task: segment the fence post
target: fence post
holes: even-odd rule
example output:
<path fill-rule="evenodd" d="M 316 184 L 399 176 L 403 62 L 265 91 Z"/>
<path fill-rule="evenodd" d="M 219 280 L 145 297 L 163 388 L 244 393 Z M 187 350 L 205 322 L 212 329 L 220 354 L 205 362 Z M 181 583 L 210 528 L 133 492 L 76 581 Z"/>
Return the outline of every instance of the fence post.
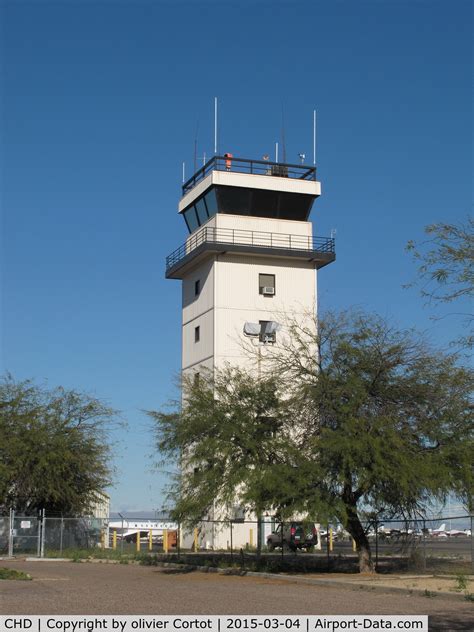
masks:
<path fill-rule="evenodd" d="M 423 519 L 422 538 L 423 561 L 423 567 L 425 571 L 426 569 L 426 521 L 427 520 Z"/>
<path fill-rule="evenodd" d="M 232 520 L 230 520 L 230 545 L 231 563 L 233 564 L 234 559 L 233 550 L 233 529 Z"/>
<path fill-rule="evenodd" d="M 13 509 L 10 509 L 9 524 L 9 529 L 8 550 L 8 555 L 9 557 L 13 557 L 13 547 L 14 519 L 14 513 L 15 513 Z"/>
<path fill-rule="evenodd" d="M 37 557 L 39 558 L 41 555 L 41 547 L 42 533 L 42 529 L 41 510 L 37 518 L 37 528 L 38 532 L 37 537 Z"/>
<path fill-rule="evenodd" d="M 178 559 L 180 559 L 181 539 L 181 530 L 180 521 L 178 521 L 177 524 L 178 531 L 177 534 L 177 555 Z"/>
<path fill-rule="evenodd" d="M 117 540 L 117 532 L 114 528 L 112 536 L 112 549 L 115 550 L 116 550 Z"/>
<path fill-rule="evenodd" d="M 333 531 L 332 526 L 329 530 L 329 549 L 331 553 L 333 550 Z"/>
<path fill-rule="evenodd" d="M 63 539 L 64 521 L 63 517 L 61 514 L 60 531 L 60 552 L 62 555 L 63 545 Z"/>
<path fill-rule="evenodd" d="M 281 553 L 282 559 L 284 556 L 284 540 L 283 533 L 284 527 L 284 523 L 282 520 L 281 525 Z"/>
<path fill-rule="evenodd" d="M 149 532 L 149 551 L 152 551 L 153 546 L 152 533 L 152 529 L 150 529 Z"/>
<path fill-rule="evenodd" d="M 375 571 L 378 572 L 378 521 L 379 520 L 375 519 L 375 552 L 376 556 L 375 563 Z"/>
<path fill-rule="evenodd" d="M 473 522 L 473 517 L 472 513 L 470 517 L 470 521 L 471 539 L 470 537 L 471 543 L 471 562 L 472 570 L 474 573 L 474 543 Z"/>
<path fill-rule="evenodd" d="M 327 568 L 328 572 L 330 568 L 330 537 L 329 530 L 330 532 L 329 524 L 328 522 L 327 527 L 326 534 L 327 562 Z"/>
<path fill-rule="evenodd" d="M 44 558 L 45 543 L 46 525 L 46 521 L 45 510 L 44 508 L 42 511 L 42 522 L 41 520 L 42 525 L 41 532 L 40 530 L 41 535 L 40 539 L 41 543 L 40 556 L 42 558 Z"/>
<path fill-rule="evenodd" d="M 141 532 L 139 531 L 137 531 L 136 536 L 136 552 L 140 552 L 140 538 Z"/>

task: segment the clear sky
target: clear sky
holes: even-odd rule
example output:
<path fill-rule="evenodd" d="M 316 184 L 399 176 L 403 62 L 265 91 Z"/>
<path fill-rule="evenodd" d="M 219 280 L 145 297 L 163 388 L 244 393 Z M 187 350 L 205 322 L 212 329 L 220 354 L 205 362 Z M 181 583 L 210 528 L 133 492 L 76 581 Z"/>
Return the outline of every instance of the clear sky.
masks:
<path fill-rule="evenodd" d="M 297 162 L 300 151 L 312 159 L 312 111 L 317 109 L 317 163 L 323 194 L 313 207 L 315 234 L 324 236 L 337 229 L 337 261 L 319 273 L 320 304 L 334 309 L 356 305 L 392 318 L 402 326 L 417 326 L 443 346 L 460 333 L 460 323 L 451 315 L 435 323 L 416 291 L 401 288 L 414 278 L 414 265 L 404 249 L 408 239 L 421 239 L 426 223 L 461 221 L 471 210 L 471 74 L 472 3 L 468 1 L 223 1 L 0 1 L 2 128 L 1 172 L 2 236 L 2 368 L 20 379 L 29 377 L 92 392 L 123 412 L 129 428 L 116 434 L 117 485 L 110 493 L 114 510 L 151 510 L 162 506 L 163 475 L 151 472 L 152 441 L 148 420 L 140 410 L 161 407 L 174 393 L 173 379 L 180 367 L 180 282 L 164 279 L 164 257 L 184 241 L 187 229 L 177 213 L 183 160 L 191 176 L 196 130 L 199 156 L 213 153 L 213 98 L 220 98 L 219 150 L 259 159 L 280 141 L 284 110 L 287 162 Z"/>

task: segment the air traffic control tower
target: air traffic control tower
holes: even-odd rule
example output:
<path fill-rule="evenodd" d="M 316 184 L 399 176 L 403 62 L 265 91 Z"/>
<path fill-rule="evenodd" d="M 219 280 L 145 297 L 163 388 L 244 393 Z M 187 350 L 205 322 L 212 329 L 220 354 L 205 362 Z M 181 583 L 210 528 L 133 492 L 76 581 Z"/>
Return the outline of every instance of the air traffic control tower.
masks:
<path fill-rule="evenodd" d="M 335 260 L 334 239 L 314 237 L 309 217 L 314 201 L 321 195 L 321 186 L 316 177 L 316 167 L 237 158 L 226 155 L 213 157 L 183 185 L 179 209 L 189 232 L 188 240 L 166 258 L 166 278 L 182 280 L 182 371 L 199 371 L 201 366 L 212 370 L 225 364 L 244 366 L 251 362 L 244 350 L 246 337 L 256 346 L 278 346 L 279 338 L 285 335 L 284 323 L 289 319 L 303 320 L 316 311 L 317 299 L 317 271 Z"/>

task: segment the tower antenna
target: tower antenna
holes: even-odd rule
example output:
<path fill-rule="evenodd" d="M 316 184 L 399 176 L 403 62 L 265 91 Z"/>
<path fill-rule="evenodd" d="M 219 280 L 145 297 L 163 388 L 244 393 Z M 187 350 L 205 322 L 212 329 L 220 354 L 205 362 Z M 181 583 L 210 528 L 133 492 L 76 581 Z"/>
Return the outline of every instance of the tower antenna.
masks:
<path fill-rule="evenodd" d="M 316 110 L 313 110 L 313 164 L 316 165 Z"/>
<path fill-rule="evenodd" d="M 217 121 L 218 105 L 218 101 L 216 96 L 214 99 L 214 152 L 217 156 Z"/>

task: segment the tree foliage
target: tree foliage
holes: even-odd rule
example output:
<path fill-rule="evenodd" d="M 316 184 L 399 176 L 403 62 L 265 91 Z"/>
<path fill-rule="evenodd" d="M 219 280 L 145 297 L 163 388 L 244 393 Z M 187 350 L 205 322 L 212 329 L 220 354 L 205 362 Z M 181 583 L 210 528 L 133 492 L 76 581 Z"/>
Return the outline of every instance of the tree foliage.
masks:
<path fill-rule="evenodd" d="M 173 478 L 169 494 L 175 517 L 190 524 L 198 522 L 215 503 L 228 508 L 236 502 L 236 489 L 240 490 L 240 502 L 257 512 L 263 500 L 255 497 L 255 490 L 261 487 L 260 474 L 268 464 L 286 458 L 286 444 L 285 435 L 286 411 L 275 380 L 269 378 L 258 381 L 251 375 L 237 368 L 228 367 L 214 374 L 201 370 L 199 381 L 189 374 L 182 377 L 183 406 L 180 401 L 174 403 L 171 411 L 148 411 L 155 423 L 157 448 L 165 460 L 180 464 L 180 470 Z"/>
<path fill-rule="evenodd" d="M 237 493 L 252 510 L 275 509 L 284 517 L 297 513 L 340 521 L 356 541 L 362 571 L 372 570 L 370 546 L 361 521 L 366 516 L 415 515 L 435 499 L 443 500 L 449 492 L 468 498 L 472 493 L 473 416 L 469 397 L 472 387 L 472 372 L 457 365 L 455 357 L 430 348 L 415 333 L 399 331 L 377 317 L 364 314 L 345 314 L 326 318 L 318 324 L 318 335 L 313 334 L 313 344 L 307 344 L 311 329 L 303 331 L 297 323 L 289 323 L 291 344 L 267 357 L 267 369 L 259 379 L 241 370 L 227 368 L 196 383 L 185 378 L 183 405 L 168 413 L 150 412 L 157 425 L 158 448 L 168 458 L 180 458 L 182 466 L 180 480 L 173 495 L 179 517 L 197 522 L 213 503 L 232 503 Z"/>
<path fill-rule="evenodd" d="M 89 510 L 91 505 L 111 482 L 111 465 L 110 450 L 107 440 L 107 428 L 116 413 L 95 398 L 76 391 L 57 388 L 51 390 L 37 385 L 30 381 L 17 382 L 9 375 L 0 380 L 0 510 L 5 511 L 11 508 L 29 515 L 43 508 L 50 513 L 79 514 Z"/>
<path fill-rule="evenodd" d="M 428 225 L 425 229 L 428 239 L 420 243 L 408 242 L 407 249 L 413 256 L 418 265 L 418 273 L 421 284 L 421 295 L 428 300 L 441 303 L 450 303 L 462 298 L 472 299 L 474 292 L 474 220 L 470 217 L 465 223 L 455 224 L 440 223 Z M 468 332 L 461 340 L 463 345 L 472 348 L 474 341 L 472 326 L 474 316 L 472 312 L 463 314 Z"/>

